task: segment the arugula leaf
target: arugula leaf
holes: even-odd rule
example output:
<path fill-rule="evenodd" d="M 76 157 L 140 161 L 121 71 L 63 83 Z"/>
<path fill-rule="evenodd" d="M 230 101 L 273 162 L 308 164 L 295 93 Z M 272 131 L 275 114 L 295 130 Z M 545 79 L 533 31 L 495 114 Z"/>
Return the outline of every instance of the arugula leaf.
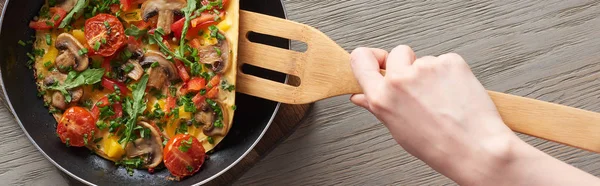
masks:
<path fill-rule="evenodd" d="M 132 26 L 126 29 L 125 30 L 125 34 L 130 36 L 134 36 L 136 39 L 141 37 L 147 34 L 147 30 L 141 30 L 137 27 L 134 25 L 130 25 Z"/>
<path fill-rule="evenodd" d="M 196 0 L 188 0 L 187 3 L 187 7 L 181 10 L 184 12 L 185 18 L 184 25 L 180 41 L 179 51 L 182 56 L 184 54 L 185 44 L 185 38 L 187 34 L 191 20 L 191 18 L 192 14 L 196 8 L 197 3 Z"/>
<path fill-rule="evenodd" d="M 193 63 L 183 56 L 184 55 L 179 52 L 179 50 L 175 53 L 174 53 L 162 42 L 163 40 L 162 36 L 164 35 L 164 30 L 163 32 L 162 28 L 159 28 L 155 30 L 154 34 L 149 34 L 149 41 L 150 39 L 151 43 L 154 43 L 158 45 L 162 52 L 168 55 L 167 57 L 169 57 L 173 56 L 178 59 L 185 63 L 188 67 L 189 66 Z"/>
<path fill-rule="evenodd" d="M 82 11 L 87 3 L 87 0 L 78 0 L 74 7 L 66 16 L 62 21 L 58 28 L 63 28 L 69 24 L 72 20 L 74 15 L 77 14 Z"/>
<path fill-rule="evenodd" d="M 100 82 L 102 77 L 104 73 L 104 69 L 88 69 L 83 72 L 79 74 L 78 74 L 74 71 L 69 72 L 66 79 L 63 84 L 58 85 L 54 85 L 47 88 L 59 91 L 64 94 L 66 99 L 65 101 L 70 103 L 71 99 L 70 95 L 67 90 L 78 87 L 84 85 L 92 85 L 97 83 Z"/>
<path fill-rule="evenodd" d="M 143 100 L 147 84 L 149 78 L 148 75 L 144 75 L 141 80 L 137 83 L 132 92 L 133 100 L 129 99 L 125 99 L 124 109 L 129 115 L 129 119 L 125 125 L 126 129 L 125 130 L 125 138 L 123 147 L 127 145 L 133 133 L 134 128 L 136 124 L 138 115 L 141 115 L 146 109 L 146 105 Z"/>

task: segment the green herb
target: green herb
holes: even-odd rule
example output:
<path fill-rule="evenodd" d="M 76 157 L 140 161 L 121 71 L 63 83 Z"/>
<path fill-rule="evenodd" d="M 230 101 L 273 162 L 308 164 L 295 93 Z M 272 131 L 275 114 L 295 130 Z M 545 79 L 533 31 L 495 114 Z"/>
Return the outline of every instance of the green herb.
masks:
<path fill-rule="evenodd" d="M 222 52 L 219 47 L 214 47 L 214 49 L 217 53 L 218 56 L 221 56 L 222 54 Z"/>
<path fill-rule="evenodd" d="M 100 82 L 102 77 L 104 73 L 104 69 L 88 69 L 83 72 L 79 74 L 73 71 L 69 72 L 66 79 L 63 84 L 50 86 L 49 89 L 60 91 L 66 97 L 66 101 L 70 103 L 71 99 L 70 95 L 67 90 L 78 87 L 82 85 L 92 85 L 97 83 Z"/>
<path fill-rule="evenodd" d="M 201 94 L 199 95 L 204 95 L 208 92 L 207 91 L 206 89 L 201 89 L 199 93 Z"/>
<path fill-rule="evenodd" d="M 50 34 L 46 34 L 45 36 L 45 40 L 47 45 L 51 45 L 52 43 L 52 39 Z"/>
<path fill-rule="evenodd" d="M 162 36 L 164 35 L 164 30 L 163 32 L 162 28 L 159 28 L 155 30 L 154 34 L 149 34 L 149 39 L 151 44 L 157 44 L 163 53 L 167 54 L 167 59 L 174 57 L 180 60 L 186 64 L 186 66 L 189 66 L 193 63 L 187 59 L 181 52 L 174 53 L 162 42 L 163 40 Z"/>
<path fill-rule="evenodd" d="M 235 85 L 232 85 L 227 82 L 227 80 L 223 79 L 221 82 L 221 88 L 222 90 L 226 90 L 230 92 L 234 91 L 235 89 Z"/>
<path fill-rule="evenodd" d="M 176 134 L 187 134 L 188 132 L 188 128 L 187 121 L 183 119 L 180 119 L 179 123 L 179 127 L 176 130 Z"/>
<path fill-rule="evenodd" d="M 101 138 L 97 138 L 92 141 L 95 143 L 97 143 L 101 141 L 102 139 L 103 141 L 103 137 L 99 137 Z"/>
<path fill-rule="evenodd" d="M 96 41 L 94 45 L 94 50 L 97 51 L 98 51 L 101 46 L 101 43 L 98 41 Z"/>
<path fill-rule="evenodd" d="M 144 75 L 140 81 L 136 85 L 132 92 L 133 100 L 127 99 L 126 100 L 123 105 L 125 112 L 129 115 L 129 119 L 124 126 L 126 127 L 124 135 L 125 135 L 125 142 L 128 142 L 131 138 L 135 124 L 137 120 L 138 115 L 142 114 L 146 109 L 146 105 L 144 102 L 144 96 L 146 87 L 148 80 L 148 75 Z"/>
<path fill-rule="evenodd" d="M 130 63 L 127 63 L 123 68 L 123 70 L 125 73 L 129 73 L 130 72 L 134 69 L 134 65 Z"/>
<path fill-rule="evenodd" d="M 180 143 L 180 145 L 178 149 L 182 152 L 186 152 L 190 149 L 193 142 L 193 137 L 191 137 L 187 140 L 182 140 Z"/>
<path fill-rule="evenodd" d="M 130 36 L 134 36 L 137 40 L 138 39 L 143 36 L 147 34 L 147 30 L 141 30 L 137 27 L 134 25 L 130 25 L 132 26 L 126 29 L 125 30 L 125 34 Z"/>
<path fill-rule="evenodd" d="M 71 11 L 65 17 L 62 21 L 58 28 L 63 28 L 69 24 L 72 20 L 75 14 L 77 14 L 82 11 L 87 3 L 87 0 L 78 0 L 77 2 Z"/>
<path fill-rule="evenodd" d="M 53 63 L 50 61 L 48 61 L 43 64 L 45 68 L 49 69 L 53 67 Z"/>
<path fill-rule="evenodd" d="M 66 147 L 70 147 L 70 138 L 66 138 L 65 142 L 66 146 Z"/>
<path fill-rule="evenodd" d="M 49 7 L 50 6 L 55 6 L 56 4 L 56 0 L 48 0 Z"/>
<path fill-rule="evenodd" d="M 210 35 L 210 37 L 215 38 L 217 38 L 219 40 L 225 40 L 225 36 L 224 36 L 221 34 L 216 26 L 213 25 L 209 27 Z"/>
<path fill-rule="evenodd" d="M 87 133 L 83 135 L 84 146 L 85 144 L 87 147 L 88 143 L 88 134 Z"/>
<path fill-rule="evenodd" d="M 214 140 L 210 135 L 209 137 L 208 135 L 207 140 L 210 144 L 214 144 Z"/>
<path fill-rule="evenodd" d="M 154 62 L 151 64 L 151 68 L 154 68 L 159 66 L 160 65 L 159 62 Z"/>
<path fill-rule="evenodd" d="M 26 46 L 26 43 L 21 40 L 20 41 L 19 39 L 18 44 L 22 46 Z"/>
<path fill-rule="evenodd" d="M 112 106 L 104 106 L 106 107 L 101 107 L 99 108 L 100 112 L 100 119 L 105 119 L 109 117 L 114 116 L 116 114 L 113 109 Z"/>
<path fill-rule="evenodd" d="M 190 24 L 192 18 L 191 17 L 193 13 L 193 12 L 196 8 L 197 2 L 196 0 L 188 0 L 187 2 L 187 6 L 183 9 L 182 10 L 184 13 L 185 19 L 181 37 L 180 40 L 179 53 L 182 57 L 184 55 L 185 43 L 185 38 L 187 34 Z"/>
<path fill-rule="evenodd" d="M 49 21 L 45 21 L 45 24 L 49 26 L 54 27 L 54 25 L 55 27 L 54 22 Z"/>
<path fill-rule="evenodd" d="M 103 120 L 98 120 L 96 123 L 97 128 L 101 130 L 102 130 L 108 127 L 105 122 L 101 121 Z"/>
<path fill-rule="evenodd" d="M 84 106 L 86 108 L 91 109 L 93 105 L 92 100 L 88 99 L 87 99 L 83 102 L 82 106 Z"/>
<path fill-rule="evenodd" d="M 194 168 L 193 170 L 193 167 L 188 165 L 187 167 L 186 165 L 186 170 L 187 168 L 188 172 L 192 173 L 190 172 L 193 172 Z"/>
<path fill-rule="evenodd" d="M 88 49 L 87 48 L 83 48 L 79 50 L 78 53 L 80 56 L 85 55 L 88 53 Z"/>
<path fill-rule="evenodd" d="M 135 168 L 136 169 L 141 168 L 143 165 L 144 161 L 142 157 L 135 157 L 135 158 L 123 160 L 116 163 L 116 165 L 122 165 L 127 171 L 130 176 L 132 176 Z"/>
<path fill-rule="evenodd" d="M 232 110 L 236 111 L 234 110 L 237 110 L 237 106 L 236 105 L 232 105 L 231 109 L 232 107 Z"/>
<path fill-rule="evenodd" d="M 106 44 L 107 42 L 106 38 L 102 38 L 101 40 L 102 44 Z"/>

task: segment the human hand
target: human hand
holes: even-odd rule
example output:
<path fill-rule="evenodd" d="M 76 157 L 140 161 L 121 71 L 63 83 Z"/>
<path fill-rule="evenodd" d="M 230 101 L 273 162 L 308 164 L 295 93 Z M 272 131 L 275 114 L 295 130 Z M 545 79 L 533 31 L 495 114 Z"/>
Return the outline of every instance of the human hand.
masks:
<path fill-rule="evenodd" d="M 372 112 L 390 131 L 394 139 L 408 152 L 424 161 L 436 170 L 460 183 L 464 179 L 473 180 L 467 175 L 461 175 L 460 172 L 484 171 L 488 170 L 475 170 L 479 167 L 497 163 L 496 159 L 503 159 L 515 143 L 522 143 L 510 129 L 504 124 L 487 92 L 471 71 L 467 63 L 458 54 L 445 54 L 438 57 L 427 56 L 417 59 L 411 48 L 407 46 L 398 46 L 389 53 L 380 49 L 358 48 L 352 52 L 352 67 L 355 75 L 364 93 L 351 96 L 352 102 Z M 385 77 L 380 74 L 380 69 L 386 69 Z M 466 166 L 466 162 L 474 163 L 474 166 Z"/>

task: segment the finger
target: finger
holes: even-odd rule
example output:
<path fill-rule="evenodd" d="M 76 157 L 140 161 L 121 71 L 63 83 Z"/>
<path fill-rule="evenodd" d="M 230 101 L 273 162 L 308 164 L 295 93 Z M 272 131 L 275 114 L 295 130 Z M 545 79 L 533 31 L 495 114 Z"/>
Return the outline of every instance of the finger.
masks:
<path fill-rule="evenodd" d="M 386 61 L 386 69 L 387 73 L 399 73 L 402 69 L 412 65 L 412 64 L 415 60 L 415 54 L 413 50 L 408 46 L 404 45 L 400 45 L 392 50 L 389 54 Z"/>
<path fill-rule="evenodd" d="M 386 60 L 388 56 L 388 52 L 386 50 L 375 48 L 368 48 L 373 54 L 378 62 L 380 67 L 380 69 L 386 69 Z"/>
<path fill-rule="evenodd" d="M 368 103 L 368 101 L 365 95 L 363 94 L 355 94 L 350 97 L 350 101 L 356 105 L 364 108 L 367 109 L 369 108 Z"/>
<path fill-rule="evenodd" d="M 414 65 L 424 63 L 434 63 L 437 59 L 436 57 L 430 56 L 426 56 L 419 58 L 414 61 L 413 64 Z"/>
<path fill-rule="evenodd" d="M 371 49 L 365 48 L 357 48 L 352 52 L 351 57 L 351 64 L 354 75 L 362 89 L 365 94 L 369 94 L 370 91 L 375 89 L 378 84 L 382 82 L 383 77 L 380 73 L 380 68 L 379 63 L 375 55 Z"/>

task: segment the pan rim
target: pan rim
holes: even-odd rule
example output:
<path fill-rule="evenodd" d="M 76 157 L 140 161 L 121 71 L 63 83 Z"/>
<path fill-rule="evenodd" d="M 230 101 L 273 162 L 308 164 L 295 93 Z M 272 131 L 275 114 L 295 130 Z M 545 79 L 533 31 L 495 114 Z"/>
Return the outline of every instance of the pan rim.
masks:
<path fill-rule="evenodd" d="M 27 131 L 15 111 L 9 98 L 5 87 L 4 80 L 2 75 L 2 71 L 0 68 L 0 85 L 4 95 L 2 98 L 4 99 L 5 105 L 10 111 L 10 113 L 19 125 L 29 140 L 44 157 L 49 161 L 56 167 L 64 173 L 77 180 L 87 185 L 96 185 L 88 181 L 75 175 L 61 166 L 46 154 L 41 148 L 33 139 Z M 193 185 L 202 185 L 214 179 L 223 174 L 236 165 L 244 158 L 246 157 L 248 153 L 254 149 L 254 148 L 263 137 L 267 130 L 268 130 L 280 108 L 281 103 L 277 102 L 275 109 L 268 122 L 258 137 L 248 149 L 238 158 L 228 166 L 222 170 L 208 178 Z M 2 11 L 0 15 L 0 35 L 2 30 L 3 26 L 4 19 L 6 11 L 11 0 L 6 0 Z M 283 11 L 284 17 L 286 20 L 288 16 L 284 1 L 280 0 Z M 284 82 L 287 83 L 290 77 L 286 74 Z M 291 47 L 291 43 L 288 41 L 288 47 Z"/>

